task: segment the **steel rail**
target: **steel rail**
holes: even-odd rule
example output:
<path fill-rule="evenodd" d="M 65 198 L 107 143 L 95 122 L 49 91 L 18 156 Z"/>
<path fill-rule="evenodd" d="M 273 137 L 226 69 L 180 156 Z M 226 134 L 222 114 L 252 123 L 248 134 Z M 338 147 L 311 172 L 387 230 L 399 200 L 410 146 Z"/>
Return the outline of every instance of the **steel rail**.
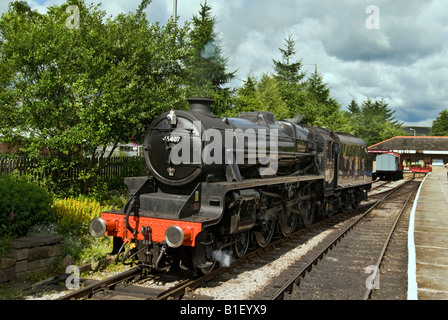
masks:
<path fill-rule="evenodd" d="M 348 213 L 345 212 L 318 222 L 306 228 L 298 230 L 287 237 L 283 237 L 270 243 L 265 247 L 259 248 L 252 251 L 240 258 L 234 261 L 227 267 L 219 267 L 208 274 L 194 279 L 187 279 L 175 286 L 161 293 L 155 300 L 162 300 L 177 299 L 188 296 L 189 293 L 204 283 L 209 281 L 228 271 L 228 270 L 236 267 L 244 263 L 257 258 L 262 258 L 264 254 L 268 253 L 284 244 L 318 228 L 327 223 L 331 223 L 332 221 L 336 221 Z M 370 207 L 373 204 L 367 204 L 354 209 L 357 210 Z"/>
<path fill-rule="evenodd" d="M 90 297 L 97 292 L 101 290 L 107 289 L 121 282 L 123 282 L 133 278 L 141 274 L 142 270 L 138 267 L 134 267 L 121 273 L 100 281 L 96 282 L 78 290 L 74 292 L 68 294 L 57 299 L 58 300 L 73 300 L 85 298 Z"/>
<path fill-rule="evenodd" d="M 205 282 L 209 281 L 215 277 L 244 262 L 260 256 L 276 247 L 280 246 L 285 242 L 313 229 L 324 223 L 330 222 L 335 219 L 340 215 L 336 215 L 328 219 L 318 222 L 307 228 L 296 231 L 288 237 L 282 238 L 269 244 L 265 248 L 260 248 L 251 252 L 239 259 L 231 263 L 229 267 L 222 267 L 213 271 L 208 274 L 195 279 L 187 279 L 175 286 L 163 292 L 157 296 L 156 300 L 178 299 L 185 295 Z M 108 289 L 121 282 L 132 279 L 142 273 L 140 267 L 135 267 L 124 272 L 106 279 L 94 283 L 76 291 L 61 297 L 57 300 L 69 300 L 87 298 L 92 296 L 97 292 Z M 396 188 L 390 192 L 382 199 L 373 204 L 365 205 L 370 207 L 363 216 L 369 212 L 377 205 L 396 191 Z M 318 254 L 308 266 L 304 268 L 306 271 L 329 249 L 327 248 L 324 253 Z M 333 242 L 335 242 L 352 227 L 350 227 Z"/>
<path fill-rule="evenodd" d="M 407 182 L 394 189 L 382 198 L 376 202 L 367 210 L 362 214 L 352 223 L 344 229 L 336 234 L 336 235 L 329 245 L 327 246 L 318 253 L 300 270 L 285 284 L 277 290 L 275 294 L 271 296 L 271 300 L 282 300 L 286 291 L 291 291 L 294 285 L 300 277 L 304 277 L 306 273 L 312 269 L 313 265 L 316 265 L 319 260 L 322 259 L 325 254 L 336 245 L 338 241 L 350 231 L 356 225 L 366 216 L 378 206 L 386 200 L 393 197 L 392 195 L 404 186 L 408 184 L 412 180 L 408 180 Z"/>
<path fill-rule="evenodd" d="M 375 271 L 377 273 L 379 272 L 379 268 L 384 257 L 384 255 L 390 242 L 392 236 L 395 230 L 399 220 L 400 219 L 408 204 L 412 196 L 415 192 L 418 187 L 418 185 L 416 185 L 412 190 L 404 203 L 393 224 L 390 230 L 384 245 L 380 253 L 377 261 L 375 265 L 376 266 Z M 373 284 L 372 282 L 372 286 L 367 287 L 363 300 L 368 300 L 372 292 L 373 288 Z M 376 276 L 371 278 L 373 283 Z"/>

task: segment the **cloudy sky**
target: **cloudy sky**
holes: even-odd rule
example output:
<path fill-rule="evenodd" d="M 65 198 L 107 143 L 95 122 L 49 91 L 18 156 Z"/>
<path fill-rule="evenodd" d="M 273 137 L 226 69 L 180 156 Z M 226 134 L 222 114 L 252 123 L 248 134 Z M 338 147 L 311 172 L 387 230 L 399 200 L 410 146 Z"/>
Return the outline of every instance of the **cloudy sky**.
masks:
<path fill-rule="evenodd" d="M 303 58 L 304 70 L 313 73 L 315 65 L 331 88 L 331 94 L 345 108 L 353 98 L 359 102 L 368 99 L 384 99 L 395 112 L 396 119 L 409 126 L 430 126 L 441 110 L 448 109 L 448 8 L 446 0 L 275 0 L 207 0 L 217 20 L 216 29 L 219 35 L 225 56 L 229 57 L 229 71 L 237 70 L 237 79 L 231 85 L 238 86 L 250 74 L 256 76 L 272 71 L 272 59 L 282 59 L 278 49 L 283 46 L 285 37 L 292 34 L 296 42 L 297 59 Z M 154 0 L 147 9 L 148 20 L 164 22 L 173 14 L 173 0 Z M 136 10 L 141 0 L 102 0 L 102 7 L 109 15 Z M 203 0 L 177 0 L 180 21 L 188 20 L 197 13 Z M 47 5 L 62 4 L 64 0 L 28 0 L 29 5 L 45 14 Z M 8 0 L 0 0 L 0 14 L 8 9 Z M 97 4 L 98 0 L 86 0 Z"/>

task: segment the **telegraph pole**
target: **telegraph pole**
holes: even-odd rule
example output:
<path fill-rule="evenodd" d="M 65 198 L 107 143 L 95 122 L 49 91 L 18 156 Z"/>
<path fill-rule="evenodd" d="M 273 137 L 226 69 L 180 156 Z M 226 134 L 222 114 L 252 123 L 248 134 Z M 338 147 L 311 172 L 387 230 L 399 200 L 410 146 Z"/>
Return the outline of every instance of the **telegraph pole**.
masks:
<path fill-rule="evenodd" d="M 177 15 L 177 0 L 173 0 L 173 17 L 176 21 Z"/>

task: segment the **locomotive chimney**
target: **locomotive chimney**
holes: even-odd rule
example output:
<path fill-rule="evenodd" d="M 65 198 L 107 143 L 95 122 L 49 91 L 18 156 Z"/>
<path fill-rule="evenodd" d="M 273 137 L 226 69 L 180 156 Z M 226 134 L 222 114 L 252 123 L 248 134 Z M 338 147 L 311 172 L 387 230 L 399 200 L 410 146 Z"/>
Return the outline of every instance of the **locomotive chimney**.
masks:
<path fill-rule="evenodd" d="M 202 97 L 192 97 L 186 100 L 190 103 L 190 112 L 199 112 L 209 114 L 211 114 L 211 104 L 215 101 L 213 100 L 208 98 Z"/>

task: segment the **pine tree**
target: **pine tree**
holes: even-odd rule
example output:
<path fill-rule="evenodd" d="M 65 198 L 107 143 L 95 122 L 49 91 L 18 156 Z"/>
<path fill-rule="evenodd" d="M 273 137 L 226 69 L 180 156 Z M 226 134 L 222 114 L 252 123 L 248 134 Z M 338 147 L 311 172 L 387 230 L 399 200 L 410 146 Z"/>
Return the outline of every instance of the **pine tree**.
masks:
<path fill-rule="evenodd" d="M 346 114 L 350 120 L 351 124 L 355 131 L 355 134 L 365 140 L 368 145 L 372 145 L 381 141 L 400 135 L 404 134 L 400 124 L 394 117 L 395 110 L 392 110 L 384 100 L 378 101 L 372 101 L 370 98 L 362 102 L 361 107 L 357 104 L 355 100 L 353 99 L 350 104 Z"/>
<path fill-rule="evenodd" d="M 302 63 L 303 59 L 298 60 L 300 61 L 293 62 L 294 55 L 296 54 L 295 46 L 295 42 L 292 35 L 289 35 L 287 39 L 285 39 L 285 48 L 279 48 L 279 50 L 282 54 L 283 61 L 273 60 L 275 73 L 275 79 L 279 81 L 282 84 L 293 84 L 297 85 L 304 79 L 305 73 L 301 72 Z"/>
<path fill-rule="evenodd" d="M 227 69 L 228 58 L 222 57 L 222 49 L 214 29 L 216 21 L 211 12 L 212 8 L 205 2 L 200 8 L 199 15 L 193 16 L 192 21 L 193 27 L 189 34 L 188 50 L 189 51 L 184 63 L 186 76 L 185 78 L 187 87 L 186 92 L 186 96 L 203 96 L 211 98 L 216 101 L 212 106 L 214 114 L 219 115 L 229 107 L 231 91 L 223 86 L 235 77 L 235 72 L 228 72 Z"/>
<path fill-rule="evenodd" d="M 328 84 L 323 81 L 323 76 L 317 72 L 317 68 L 314 73 L 308 78 L 307 83 L 307 90 L 313 94 L 316 98 L 319 103 L 323 103 L 324 104 L 329 102 L 330 98 L 330 90 L 328 86 Z"/>
<path fill-rule="evenodd" d="M 234 101 L 235 107 L 230 110 L 225 116 L 235 116 L 239 113 L 244 112 L 249 112 L 254 111 L 263 110 L 263 104 L 258 94 L 257 89 L 258 81 L 252 76 L 248 76 L 247 80 L 244 82 L 243 86 L 239 87 L 236 91 L 236 95 Z"/>
<path fill-rule="evenodd" d="M 289 117 L 297 117 L 297 110 L 302 110 L 306 103 L 302 100 L 303 96 L 301 94 L 304 89 L 304 85 L 303 80 L 306 74 L 301 72 L 302 62 L 303 59 L 298 60 L 294 60 L 294 56 L 296 55 L 295 42 L 292 35 L 289 35 L 285 40 L 285 48 L 279 48 L 280 53 L 282 54 L 282 59 L 281 61 L 273 59 L 274 69 L 274 78 L 277 82 L 281 96 L 289 111 Z"/>
<path fill-rule="evenodd" d="M 348 107 L 348 110 L 354 115 L 355 115 L 360 113 L 360 109 L 358 104 L 357 103 L 355 99 L 352 99 Z"/>
<path fill-rule="evenodd" d="M 265 111 L 272 112 L 277 120 L 289 118 L 289 111 L 281 96 L 278 80 L 267 74 L 263 74 L 259 82 L 250 75 L 241 88 L 238 88 L 236 92 L 237 94 L 234 100 L 236 106 L 230 110 L 226 115 L 231 116 L 235 116 L 239 113 L 243 112 L 260 111 Z"/>
<path fill-rule="evenodd" d="M 277 120 L 289 118 L 290 114 L 289 110 L 285 102 L 282 98 L 280 87 L 278 81 L 274 78 L 264 73 L 257 87 L 257 91 L 260 98 L 264 106 L 263 110 L 271 112 L 274 114 Z"/>

